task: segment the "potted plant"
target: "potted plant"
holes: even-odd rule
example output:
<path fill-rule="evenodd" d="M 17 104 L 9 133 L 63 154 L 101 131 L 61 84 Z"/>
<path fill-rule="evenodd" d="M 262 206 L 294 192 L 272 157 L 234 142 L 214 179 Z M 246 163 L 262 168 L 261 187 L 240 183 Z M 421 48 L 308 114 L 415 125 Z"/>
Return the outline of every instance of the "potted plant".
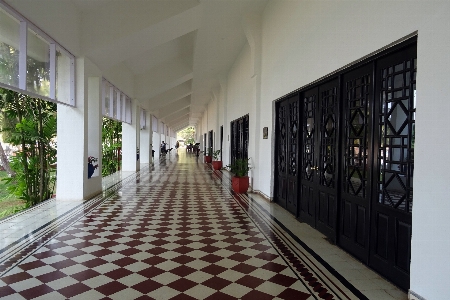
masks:
<path fill-rule="evenodd" d="M 211 163 L 212 161 L 212 147 L 209 147 L 207 150 L 207 152 L 204 158 L 206 163 Z"/>
<path fill-rule="evenodd" d="M 98 158 L 92 157 L 94 156 L 89 156 L 88 159 L 88 179 L 91 178 L 96 168 L 98 168 L 98 164 L 94 165 L 94 163 L 98 161 Z"/>
<path fill-rule="evenodd" d="M 222 167 L 222 161 L 218 159 L 220 159 L 220 155 L 221 151 L 219 150 L 217 150 L 212 153 L 213 157 L 212 165 L 214 170 L 220 170 Z"/>
<path fill-rule="evenodd" d="M 248 164 L 249 159 L 242 159 L 238 158 L 230 165 L 227 166 L 230 172 L 234 174 L 232 178 L 232 188 L 234 192 L 239 193 L 246 193 L 248 189 L 249 185 L 249 181 L 248 172 L 250 168 L 249 163 Z"/>

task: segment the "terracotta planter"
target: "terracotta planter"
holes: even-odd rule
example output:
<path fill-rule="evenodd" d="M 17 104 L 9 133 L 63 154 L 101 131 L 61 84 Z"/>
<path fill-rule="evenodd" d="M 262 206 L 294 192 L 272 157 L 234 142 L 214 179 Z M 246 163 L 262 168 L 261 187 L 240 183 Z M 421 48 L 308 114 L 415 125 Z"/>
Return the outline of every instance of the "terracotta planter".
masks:
<path fill-rule="evenodd" d="M 222 161 L 212 161 L 212 165 L 214 170 L 220 170 L 222 167 Z"/>
<path fill-rule="evenodd" d="M 204 156 L 205 163 L 211 163 L 212 161 L 212 156 Z"/>
<path fill-rule="evenodd" d="M 234 176 L 233 178 L 232 176 L 232 188 L 234 192 L 239 193 L 246 193 L 249 187 L 249 176 L 239 177 Z"/>

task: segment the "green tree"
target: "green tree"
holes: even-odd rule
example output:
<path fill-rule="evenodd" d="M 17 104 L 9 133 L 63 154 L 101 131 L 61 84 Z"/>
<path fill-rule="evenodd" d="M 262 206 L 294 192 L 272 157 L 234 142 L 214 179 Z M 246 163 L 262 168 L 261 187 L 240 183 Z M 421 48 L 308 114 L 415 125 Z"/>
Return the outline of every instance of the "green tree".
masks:
<path fill-rule="evenodd" d="M 185 140 L 185 144 L 195 144 L 195 128 L 193 127 L 188 127 L 178 132 L 178 134 L 181 138 Z"/>
<path fill-rule="evenodd" d="M 8 133 L 5 141 L 17 146 L 21 149 L 15 155 L 11 157 L 11 167 L 15 175 L 5 179 L 9 185 L 8 189 L 15 195 L 26 202 L 26 207 L 30 207 L 50 198 L 54 189 L 55 181 L 50 165 L 56 163 L 56 145 L 54 141 L 56 134 L 56 104 L 41 99 L 33 98 L 23 94 L 4 89 L 0 89 L 2 96 L 0 100 L 0 108 L 8 120 L 10 125 L 2 128 L 2 132 Z"/>
<path fill-rule="evenodd" d="M 103 118 L 102 127 L 102 176 L 106 176 L 114 173 L 119 170 L 120 166 L 121 155 L 122 135 L 122 123 L 108 118 Z"/>

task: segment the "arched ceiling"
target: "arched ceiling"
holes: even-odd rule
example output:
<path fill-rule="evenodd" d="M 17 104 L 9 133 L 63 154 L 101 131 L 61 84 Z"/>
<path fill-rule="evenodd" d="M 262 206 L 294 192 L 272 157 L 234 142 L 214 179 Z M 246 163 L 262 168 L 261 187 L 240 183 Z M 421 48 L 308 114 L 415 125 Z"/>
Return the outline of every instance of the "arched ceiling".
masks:
<path fill-rule="evenodd" d="M 212 91 L 219 87 L 219 77 L 227 74 L 246 42 L 242 21 L 248 15 L 262 13 L 268 0 L 40 0 L 41 5 L 52 5 L 56 3 L 75 9 L 79 17 L 79 34 L 80 52 L 98 66 L 106 74 L 111 70 L 122 70 L 132 77 L 134 96 L 142 107 L 150 111 L 168 125 L 176 130 L 197 125 L 211 98 Z M 29 15 L 24 17 L 34 20 L 41 29 L 51 34 L 52 28 L 45 28 L 46 21 L 40 19 L 46 16 Z M 6 0 L 14 7 L 14 3 L 34 0 Z M 120 83 L 112 82 L 120 89 Z"/>

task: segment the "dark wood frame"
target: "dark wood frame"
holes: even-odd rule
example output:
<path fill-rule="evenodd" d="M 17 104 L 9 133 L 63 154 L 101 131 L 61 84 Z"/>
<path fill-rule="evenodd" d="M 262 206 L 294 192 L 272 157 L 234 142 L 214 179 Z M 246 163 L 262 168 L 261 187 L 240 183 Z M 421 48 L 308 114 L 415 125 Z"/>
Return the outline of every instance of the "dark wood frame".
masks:
<path fill-rule="evenodd" d="M 409 58 L 416 56 L 417 35 L 410 38 L 338 71 L 315 82 L 277 99 L 275 103 L 276 116 L 275 121 L 275 144 L 274 159 L 275 165 L 274 184 L 274 200 L 298 217 L 300 211 L 293 211 L 288 208 L 287 195 L 291 193 L 283 189 L 288 189 L 289 185 L 282 172 L 287 172 L 287 153 L 283 153 L 284 149 L 279 147 L 281 137 L 278 131 L 281 127 L 278 115 L 279 109 L 294 97 L 301 97 L 304 92 L 321 86 L 333 78 L 337 78 L 339 82 L 339 116 L 336 121 L 339 128 L 338 139 L 341 146 L 336 150 L 338 158 L 344 157 L 348 148 L 344 140 L 344 126 L 348 120 L 344 119 L 346 105 L 344 99 L 344 76 L 357 71 L 366 66 L 371 78 L 370 91 L 371 102 L 367 108 L 370 119 L 367 125 L 370 130 L 368 155 L 365 159 L 369 167 L 366 190 L 367 205 L 361 208 L 357 204 L 358 200 L 349 203 L 347 207 L 353 212 L 349 215 L 352 233 L 347 237 L 341 235 L 343 228 L 348 225 L 343 223 L 344 219 L 342 197 L 344 189 L 343 182 L 347 175 L 343 173 L 345 158 L 338 161 L 339 177 L 337 191 L 336 217 L 335 222 L 336 230 L 330 232 L 322 228 L 320 231 L 327 235 L 330 239 L 388 278 L 405 290 L 409 289 L 409 270 L 400 270 L 395 264 L 400 252 L 406 255 L 402 260 L 407 266 L 410 253 L 410 238 L 408 243 L 408 236 L 412 230 L 412 221 L 410 208 L 405 211 L 394 211 L 389 206 L 378 203 L 378 190 L 379 180 L 374 180 L 379 177 L 380 171 L 377 161 L 377 154 L 380 146 L 378 142 L 379 129 L 377 129 L 378 123 L 379 107 L 376 107 L 380 101 L 380 90 L 378 64 L 385 60 L 392 60 L 394 64 L 397 58 L 401 60 L 405 53 Z M 386 227 L 394 228 L 392 233 L 378 232 L 375 222 L 381 212 L 392 216 L 392 220 L 386 221 Z M 384 234 L 388 235 L 385 245 L 390 253 L 387 258 L 381 258 L 376 252 L 379 247 L 379 240 Z M 365 217 L 364 228 L 357 224 L 357 215 L 350 215 L 359 210 Z M 402 242 L 401 246 L 394 238 L 395 234 L 402 234 Z M 298 172 L 296 184 L 300 186 L 301 172 Z M 302 202 L 302 192 L 298 192 L 298 203 Z M 315 219 L 310 219 L 309 223 L 316 228 Z M 284 168 L 280 168 L 279 158 L 283 160 Z M 408 172 L 412 173 L 412 162 L 408 166 Z M 302 150 L 303 141 L 300 141 L 298 151 Z M 363 248 L 358 249 L 357 243 L 364 244 Z M 408 137 L 413 136 L 409 127 Z M 299 169 L 303 169 L 300 161 L 298 161 Z M 408 186 L 409 190 L 412 196 L 412 186 Z M 413 83 L 411 79 L 411 92 Z M 299 221 L 305 221 L 301 217 Z"/>

